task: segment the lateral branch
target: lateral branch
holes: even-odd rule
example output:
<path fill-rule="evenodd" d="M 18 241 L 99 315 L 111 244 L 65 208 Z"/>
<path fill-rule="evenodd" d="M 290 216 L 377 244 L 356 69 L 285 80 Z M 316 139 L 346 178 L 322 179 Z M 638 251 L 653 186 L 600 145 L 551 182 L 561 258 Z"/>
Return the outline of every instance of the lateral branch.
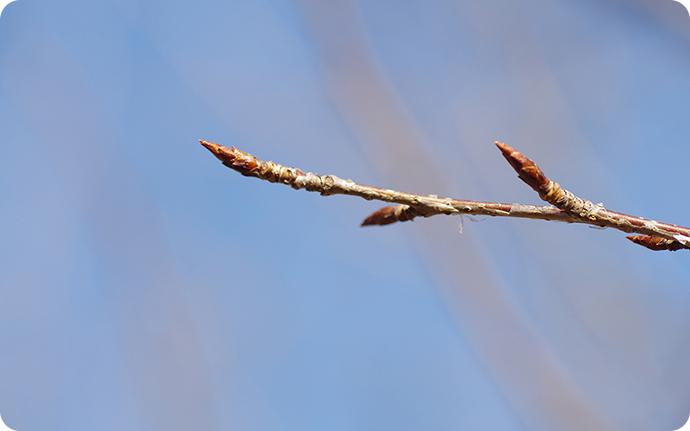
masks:
<path fill-rule="evenodd" d="M 270 161 L 266 162 L 233 147 L 228 148 L 214 143 L 200 140 L 201 144 L 214 154 L 226 166 L 244 175 L 276 183 L 283 183 L 295 189 L 305 189 L 325 196 L 339 194 L 358 196 L 368 200 L 377 200 L 399 205 L 381 208 L 366 218 L 361 225 L 383 225 L 412 220 L 417 217 L 428 217 L 440 214 L 452 215 L 459 214 L 511 217 L 578 223 L 611 228 L 639 235 L 626 237 L 631 241 L 652 250 L 669 250 L 690 249 L 690 228 L 665 223 L 611 211 L 598 204 L 583 199 L 562 188 L 555 182 L 547 178 L 535 163 L 508 145 L 499 142 L 495 143 L 521 179 L 536 191 L 541 199 L 554 206 L 543 206 L 462 200 L 414 194 L 364 185 L 332 175 L 320 175 L 281 165 Z"/>

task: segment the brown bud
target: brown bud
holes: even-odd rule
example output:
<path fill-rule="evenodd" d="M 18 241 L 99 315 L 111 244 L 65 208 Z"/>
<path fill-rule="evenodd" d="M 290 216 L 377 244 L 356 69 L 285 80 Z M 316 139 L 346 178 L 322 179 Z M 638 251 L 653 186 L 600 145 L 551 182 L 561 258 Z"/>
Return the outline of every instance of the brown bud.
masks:
<path fill-rule="evenodd" d="M 410 206 L 400 204 L 402 205 L 384 207 L 376 211 L 367 217 L 361 224 L 361 226 L 378 225 L 386 225 L 398 222 L 408 221 L 422 214 Z"/>
<path fill-rule="evenodd" d="M 518 174 L 519 178 L 521 179 L 541 195 L 543 194 L 551 181 L 548 179 L 534 161 L 526 157 L 521 153 L 508 145 L 496 141 L 495 143 L 507 160 Z"/>
<path fill-rule="evenodd" d="M 639 235 L 635 236 L 626 236 L 626 238 L 635 243 L 642 246 L 652 250 L 666 250 L 675 251 L 681 249 L 687 249 L 688 247 L 678 241 L 663 238 L 659 237 L 654 237 L 646 235 Z"/>

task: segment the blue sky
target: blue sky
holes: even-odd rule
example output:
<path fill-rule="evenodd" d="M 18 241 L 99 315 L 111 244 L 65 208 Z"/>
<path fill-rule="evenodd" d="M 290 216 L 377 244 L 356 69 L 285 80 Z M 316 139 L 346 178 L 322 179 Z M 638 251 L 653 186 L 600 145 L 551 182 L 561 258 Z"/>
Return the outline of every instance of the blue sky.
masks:
<path fill-rule="evenodd" d="M 201 139 L 234 146 L 267 160 L 382 187 L 468 199 L 538 204 L 538 196 L 519 180 L 492 143 L 498 139 L 522 151 L 564 187 L 610 209 L 688 226 L 687 165 L 690 155 L 690 17 L 674 0 L 578 1 L 304 1 L 202 2 L 17 0 L 0 17 L 0 415 L 16 430 L 430 430 L 673 430 L 684 424 L 690 410 L 690 280 L 690 254 L 651 252 L 628 242 L 621 232 L 547 222 L 484 218 L 437 217 L 379 228 L 359 228 L 361 220 L 382 205 L 346 196 L 325 197 L 240 176 L 224 167 L 197 142 Z"/>

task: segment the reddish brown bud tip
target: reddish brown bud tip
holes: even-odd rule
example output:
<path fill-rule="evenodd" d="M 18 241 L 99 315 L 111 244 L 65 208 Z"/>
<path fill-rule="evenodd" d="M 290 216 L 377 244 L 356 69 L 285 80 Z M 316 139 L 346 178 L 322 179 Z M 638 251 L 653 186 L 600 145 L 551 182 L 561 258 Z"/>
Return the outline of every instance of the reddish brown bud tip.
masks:
<path fill-rule="evenodd" d="M 376 211 L 370 215 L 362 222 L 360 226 L 379 225 L 386 225 L 394 223 L 398 221 L 396 214 L 396 206 L 389 206 L 380 209 Z"/>
<path fill-rule="evenodd" d="M 514 154 L 521 156 L 523 155 L 517 151 L 512 147 L 506 144 L 496 141 L 495 144 L 501 151 L 503 155 L 506 159 L 517 172 L 523 166 L 513 157 L 513 153 Z"/>
<path fill-rule="evenodd" d="M 224 162 L 228 161 L 228 158 L 230 158 L 230 161 L 234 160 L 234 156 L 232 154 L 231 150 L 215 143 L 209 142 L 203 140 L 199 140 L 201 144 L 210 151 L 220 160 Z"/>
<path fill-rule="evenodd" d="M 214 152 L 214 149 L 219 146 L 218 145 L 214 143 L 208 142 L 203 140 L 199 140 L 200 143 L 210 151 Z"/>
<path fill-rule="evenodd" d="M 246 176 L 261 177 L 259 165 L 264 162 L 262 162 L 253 156 L 235 148 L 234 146 L 229 148 L 213 143 L 201 140 L 200 143 L 210 151 L 228 167 Z"/>
<path fill-rule="evenodd" d="M 666 250 L 675 251 L 681 249 L 685 249 L 689 248 L 678 241 L 666 239 L 658 237 L 654 237 L 646 235 L 638 235 L 636 236 L 626 236 L 626 238 L 635 243 L 642 246 L 652 250 Z"/>
<path fill-rule="evenodd" d="M 422 214 L 414 208 L 407 205 L 402 204 L 395 206 L 390 206 L 382 208 L 373 213 L 362 222 L 361 226 L 376 225 L 386 225 L 398 222 L 410 221 Z"/>
<path fill-rule="evenodd" d="M 546 177 L 537 165 L 530 159 L 524 156 L 524 155 L 508 145 L 496 141 L 495 143 L 507 160 L 518 174 L 519 178 L 521 179 L 536 191 L 541 194 L 544 188 L 548 185 L 550 180 Z"/>

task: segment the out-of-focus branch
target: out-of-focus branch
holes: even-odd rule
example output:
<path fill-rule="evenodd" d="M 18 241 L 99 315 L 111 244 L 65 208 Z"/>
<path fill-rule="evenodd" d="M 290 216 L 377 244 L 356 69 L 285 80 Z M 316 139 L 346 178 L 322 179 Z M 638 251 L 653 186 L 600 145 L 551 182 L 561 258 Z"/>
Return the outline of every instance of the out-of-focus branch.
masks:
<path fill-rule="evenodd" d="M 439 214 L 461 214 L 524 218 L 559 221 L 614 228 L 629 233 L 636 233 L 642 235 L 626 237 L 632 241 L 653 250 L 667 250 L 690 249 L 690 228 L 655 221 L 607 210 L 601 205 L 579 198 L 546 177 L 535 163 L 508 145 L 496 142 L 498 147 L 522 180 L 532 187 L 542 199 L 555 206 L 542 206 L 461 200 L 442 198 L 432 195 L 425 196 L 358 184 L 350 180 L 344 180 L 333 175 L 320 175 L 312 173 L 305 173 L 298 169 L 263 161 L 234 147 L 229 148 L 202 140 L 201 144 L 214 154 L 225 165 L 245 176 L 250 176 L 273 182 L 279 182 L 297 189 L 319 192 L 323 195 L 341 194 L 358 196 L 368 200 L 377 200 L 399 204 L 383 208 L 373 213 L 362 222 L 362 226 L 371 225 L 382 225 L 411 220 L 416 217 L 428 217 Z"/>

